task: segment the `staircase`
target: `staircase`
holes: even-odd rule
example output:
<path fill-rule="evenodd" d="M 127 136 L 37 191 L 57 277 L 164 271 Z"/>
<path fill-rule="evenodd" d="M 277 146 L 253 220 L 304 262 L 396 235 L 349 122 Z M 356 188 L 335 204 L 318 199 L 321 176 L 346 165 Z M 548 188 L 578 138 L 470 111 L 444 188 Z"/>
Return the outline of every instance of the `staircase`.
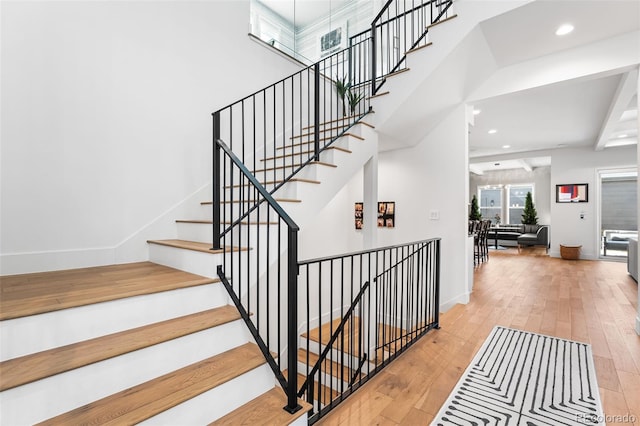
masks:
<path fill-rule="evenodd" d="M 47 424 L 116 423 L 199 424 L 212 422 L 248 400 L 273 388 L 273 381 L 263 356 L 252 341 L 236 309 L 227 303 L 228 297 L 218 279 L 204 277 L 148 262 L 75 270 L 2 277 L 2 361 L 0 365 L 2 412 L 2 424 Z M 24 335 L 39 336 L 38 339 L 21 339 Z M 215 258 L 223 254 L 208 254 Z"/>
<path fill-rule="evenodd" d="M 300 262 L 297 258 L 297 231 L 316 215 L 378 150 L 373 106 L 389 93 L 380 90 L 387 79 L 406 73 L 404 54 L 396 58 L 396 67 L 388 61 L 355 74 L 350 67 L 366 56 L 373 38 L 373 52 L 386 43 L 363 33 L 353 38 L 352 47 L 213 114 L 214 145 L 213 199 L 201 200 L 198 217 L 176 218 L 178 238 L 149 241 L 149 262 L 57 272 L 3 277 L 1 309 L 2 356 L 0 366 L 1 424 L 147 423 L 152 424 L 304 424 L 316 421 L 438 324 L 438 285 L 439 241 L 431 240 L 329 258 Z M 348 112 L 334 93 L 333 75 L 351 75 L 352 89 L 359 90 L 365 99 Z M 371 34 L 382 34 L 386 25 L 399 20 L 387 11 L 373 23 Z M 427 3 L 432 10 L 431 21 L 445 18 L 450 2 Z M 403 53 L 430 45 L 424 35 L 403 49 Z M 350 274 L 350 287 L 333 283 L 333 270 L 341 269 L 343 283 Z"/>

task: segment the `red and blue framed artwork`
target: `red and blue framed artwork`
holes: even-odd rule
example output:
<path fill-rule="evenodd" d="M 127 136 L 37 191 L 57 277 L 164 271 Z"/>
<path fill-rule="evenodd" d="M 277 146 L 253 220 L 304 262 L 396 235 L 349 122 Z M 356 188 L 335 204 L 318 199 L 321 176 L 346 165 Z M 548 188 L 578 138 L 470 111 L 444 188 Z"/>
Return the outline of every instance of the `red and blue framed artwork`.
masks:
<path fill-rule="evenodd" d="M 584 183 L 580 184 L 568 184 L 556 185 L 556 203 L 571 203 L 588 202 L 588 184 Z"/>

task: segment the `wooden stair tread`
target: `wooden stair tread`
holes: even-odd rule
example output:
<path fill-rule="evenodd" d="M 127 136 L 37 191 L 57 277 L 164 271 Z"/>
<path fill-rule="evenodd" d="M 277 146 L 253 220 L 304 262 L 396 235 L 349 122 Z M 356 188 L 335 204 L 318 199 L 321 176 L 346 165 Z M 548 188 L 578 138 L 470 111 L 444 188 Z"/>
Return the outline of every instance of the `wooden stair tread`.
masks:
<path fill-rule="evenodd" d="M 341 130 L 345 128 L 350 126 L 350 124 L 345 124 L 341 125 L 338 125 L 334 127 L 326 127 L 322 129 L 318 129 L 320 133 L 324 133 L 329 132 L 335 130 Z M 296 135 L 290 137 L 289 139 L 295 139 L 308 136 L 314 136 L 315 132 L 306 132 L 308 133 L 303 133 Z"/>
<path fill-rule="evenodd" d="M 391 92 L 387 91 L 384 91 L 386 92 L 381 92 L 369 97 L 368 99 L 372 99 L 386 95 L 387 95 Z"/>
<path fill-rule="evenodd" d="M 264 425 L 283 426 L 288 425 L 298 418 L 306 414 L 313 406 L 298 398 L 298 402 L 303 408 L 292 414 L 290 414 L 282 408 L 287 405 L 286 395 L 279 386 L 274 388 L 228 414 L 209 424 L 212 425 L 220 426 L 227 425 Z"/>
<path fill-rule="evenodd" d="M 363 354 L 360 348 L 359 320 L 357 316 L 347 321 L 342 332 L 331 347 L 340 350 L 344 343 L 344 352 L 358 356 Z M 329 342 L 333 333 L 338 327 L 342 318 L 337 318 L 330 323 L 326 323 L 301 335 L 303 337 L 320 344 L 326 346 Z"/>
<path fill-rule="evenodd" d="M 319 126 L 324 126 L 330 124 L 337 123 L 343 121 L 353 120 L 358 118 L 361 115 L 350 115 L 352 116 L 348 116 L 323 122 L 319 123 Z M 302 128 L 302 130 L 305 130 L 316 127 L 314 125 L 310 125 Z"/>
<path fill-rule="evenodd" d="M 287 203 L 298 203 L 302 202 L 302 200 L 294 199 L 278 198 L 274 198 L 274 200 L 280 203 L 284 202 Z M 226 202 L 229 203 L 255 203 L 262 200 L 248 199 L 245 199 L 241 200 L 234 200 L 230 202 Z M 200 203 L 202 204 L 200 205 L 210 205 L 214 202 L 210 201 L 205 201 Z"/>
<path fill-rule="evenodd" d="M 0 384 L 0 392 L 8 389 L 114 357 L 190 334 L 218 326 L 241 318 L 236 308 L 231 306 L 223 306 L 212 309 L 96 338 L 5 361 L 0 363 L 0 376 L 2 380 Z"/>
<path fill-rule="evenodd" d="M 184 223 L 199 224 L 203 224 L 212 225 L 214 221 L 210 220 L 176 220 L 176 223 Z M 278 225 L 278 222 L 263 222 L 265 221 L 257 222 L 250 222 L 242 221 L 241 224 L 244 225 Z M 221 224 L 228 225 L 229 225 L 233 222 L 225 221 L 227 222 L 221 222 Z"/>
<path fill-rule="evenodd" d="M 278 147 L 277 146 L 276 150 L 281 150 L 288 149 L 305 145 L 313 144 L 316 141 L 312 140 L 307 140 L 309 141 L 304 141 L 296 143 Z M 348 136 L 361 140 L 365 140 L 364 138 L 349 132 L 344 132 L 340 137 Z M 332 140 L 336 138 L 334 137 L 325 137 L 327 138 L 323 138 L 319 139 L 320 142 L 328 140 Z"/>
<path fill-rule="evenodd" d="M 340 366 L 340 364 L 333 360 L 325 359 L 322 366 L 319 371 L 326 373 L 346 382 L 349 382 L 354 374 L 356 372 L 347 366 Z M 313 352 L 307 351 L 299 347 L 298 352 L 298 361 L 308 365 L 310 371 L 319 359 L 319 355 Z M 307 364 L 307 353 L 309 357 L 309 364 Z M 361 372 L 359 376 L 363 376 Z"/>
<path fill-rule="evenodd" d="M 102 424 L 108 422 L 114 422 L 118 424 L 134 424 L 149 418 L 218 386 L 265 363 L 265 359 L 257 346 L 252 343 L 247 343 L 228 351 L 187 366 L 149 381 L 106 397 L 47 420 L 38 424 L 45 425 L 76 424 Z"/>
<path fill-rule="evenodd" d="M 394 77 L 403 73 L 406 72 L 410 71 L 410 68 L 403 68 L 405 69 L 401 69 L 386 75 L 384 79 Z"/>
<path fill-rule="evenodd" d="M 432 46 L 433 43 L 432 42 L 428 42 L 427 44 L 414 48 L 408 51 L 407 50 L 407 54 L 413 53 L 425 48 Z"/>
<path fill-rule="evenodd" d="M 315 152 L 311 150 L 307 150 L 309 151 L 303 151 L 287 154 L 283 154 L 278 156 L 270 157 L 261 160 L 259 161 L 264 162 L 279 159 L 298 156 L 306 154 L 312 154 Z M 352 153 L 352 151 L 341 147 L 334 146 L 330 146 L 324 149 L 329 150 L 336 150 L 341 151 L 347 153 Z"/>
<path fill-rule="evenodd" d="M 457 17 L 457 14 L 455 14 L 451 16 L 443 19 L 426 27 L 427 29 L 428 30 L 436 26 L 451 20 Z"/>
<path fill-rule="evenodd" d="M 266 172 L 283 169 L 290 169 L 294 168 L 299 167 L 302 165 L 300 164 L 288 164 L 290 165 L 271 167 L 263 169 L 251 171 L 255 174 Z M 308 165 L 321 165 L 323 166 L 336 168 L 338 166 L 333 164 L 319 161 L 311 161 Z"/>
<path fill-rule="evenodd" d="M 211 247 L 211 243 L 207 243 L 174 239 L 167 239 L 165 240 L 147 240 L 148 243 L 190 250 L 195 251 L 211 254 L 219 254 L 224 252 L 237 251 L 246 251 L 248 248 L 240 247 L 225 247 L 224 249 L 212 250 Z"/>
<path fill-rule="evenodd" d="M 302 178 L 292 178 L 287 181 L 290 182 L 297 182 L 315 184 L 320 184 L 321 182 L 317 180 L 314 180 Z M 281 184 L 284 180 L 281 179 L 277 180 L 260 182 L 263 186 L 270 185 Z M 238 184 L 231 186 L 229 185 L 225 187 L 225 189 L 236 188 L 244 187 L 253 186 L 252 184 Z"/>
<path fill-rule="evenodd" d="M 204 277 L 149 262 L 139 262 L 126 264 L 27 274 L 0 277 L 0 320 L 5 320 L 120 299 L 134 296 L 214 283 L 220 280 Z"/>

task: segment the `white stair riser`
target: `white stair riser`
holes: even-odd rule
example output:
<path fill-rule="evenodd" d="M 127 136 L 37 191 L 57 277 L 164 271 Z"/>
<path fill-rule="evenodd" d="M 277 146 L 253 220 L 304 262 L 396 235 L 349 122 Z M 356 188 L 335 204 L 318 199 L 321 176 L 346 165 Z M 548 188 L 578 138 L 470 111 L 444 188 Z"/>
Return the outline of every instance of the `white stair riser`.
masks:
<path fill-rule="evenodd" d="M 186 426 L 190 425 L 199 426 L 214 421 L 273 388 L 273 371 L 265 364 L 210 390 L 145 421 L 139 425 L 181 425 Z"/>
<path fill-rule="evenodd" d="M 221 283 L 203 285 L 105 302 L 4 321 L 0 322 L 1 359 L 5 360 L 101 336 L 118 332 L 228 304 L 229 297 Z M 23 336 L 32 336 L 28 340 Z"/>
<path fill-rule="evenodd" d="M 251 212 L 248 218 L 249 222 L 253 223 L 257 222 L 276 221 L 278 216 L 272 207 L 268 207 L 266 202 L 263 202 L 258 208 Z M 222 205 L 220 216 L 221 221 L 230 222 L 232 218 L 237 220 L 240 215 L 240 208 L 239 203 L 226 203 Z M 211 205 L 205 205 L 200 211 L 199 216 L 195 219 L 212 220 L 213 215 Z M 301 203 L 282 201 L 279 203 L 286 209 L 290 206 Z M 248 219 L 242 219 L 245 221 Z"/>
<path fill-rule="evenodd" d="M 300 186 L 317 185 L 317 183 L 312 183 L 300 181 L 293 180 L 285 183 L 280 186 L 276 192 L 271 195 L 276 199 L 298 199 L 299 187 Z M 231 196 L 235 199 L 239 199 L 241 192 L 240 188 L 225 188 L 226 196 L 228 200 Z M 266 189 L 270 190 L 273 188 L 274 184 L 268 184 Z M 245 188 L 245 200 L 248 196 Z"/>
<path fill-rule="evenodd" d="M 305 139 L 303 145 L 293 146 L 290 145 L 282 149 L 277 151 L 276 155 L 284 155 L 294 153 L 306 152 L 314 149 L 314 145 L 313 142 L 308 142 L 308 139 Z M 350 150 L 350 143 L 356 139 L 349 135 L 345 135 L 335 141 L 330 145 Z M 329 141 L 322 141 L 321 144 L 325 144 Z M 354 133 L 350 129 L 349 133 Z"/>
<path fill-rule="evenodd" d="M 296 164 L 300 164 L 305 162 L 309 159 L 310 155 L 308 154 L 304 154 L 301 160 L 299 156 L 295 156 L 293 159 L 290 157 L 271 159 L 261 161 L 261 165 L 268 168 L 272 167 L 289 166 L 293 163 Z M 320 157 L 320 161 L 328 163 L 333 164 L 335 160 L 335 156 L 337 152 L 343 152 L 332 149 L 328 149 L 321 152 Z"/>
<path fill-rule="evenodd" d="M 222 253 L 216 254 L 206 253 L 198 251 L 178 248 L 156 244 L 149 244 L 149 257 L 150 261 L 184 271 L 207 277 L 217 278 L 217 265 L 222 264 Z"/>
<path fill-rule="evenodd" d="M 0 402 L 3 408 L 0 419 L 0 423 L 8 425 L 21 424 L 32 424 L 68 411 L 168 373 L 191 364 L 223 352 L 245 343 L 251 338 L 241 319 L 230 323 L 126 354 L 2 392 L 0 396 Z"/>
<path fill-rule="evenodd" d="M 348 389 L 348 383 L 350 378 L 345 377 L 344 383 L 339 377 L 332 376 L 327 372 L 323 372 L 319 375 L 322 377 L 322 385 L 327 387 L 330 382 L 333 390 L 341 391 L 343 384 L 345 390 Z M 298 373 L 302 374 L 303 376 L 306 375 L 307 367 L 305 363 L 298 361 Z M 316 373 L 314 377 L 316 383 L 318 383 L 318 373 Z M 313 367 L 314 366 L 309 366 L 309 373 Z M 298 389 L 302 384 L 303 383 L 298 383 Z M 334 372 L 335 375 L 339 373 Z"/>
<path fill-rule="evenodd" d="M 177 238 L 182 240 L 191 241 L 211 243 L 212 241 L 212 224 L 202 223 L 187 223 L 180 222 L 176 223 L 177 231 Z"/>

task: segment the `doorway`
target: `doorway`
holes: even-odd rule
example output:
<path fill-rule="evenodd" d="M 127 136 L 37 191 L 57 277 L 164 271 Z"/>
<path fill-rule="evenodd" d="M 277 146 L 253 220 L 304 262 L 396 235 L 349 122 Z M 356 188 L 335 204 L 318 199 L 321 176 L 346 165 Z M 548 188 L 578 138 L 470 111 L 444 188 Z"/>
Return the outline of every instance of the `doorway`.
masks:
<path fill-rule="evenodd" d="M 628 253 L 629 238 L 637 238 L 638 233 L 637 220 L 637 169 L 631 169 L 603 170 L 599 171 L 600 194 L 600 257 L 612 260 L 626 260 Z"/>

